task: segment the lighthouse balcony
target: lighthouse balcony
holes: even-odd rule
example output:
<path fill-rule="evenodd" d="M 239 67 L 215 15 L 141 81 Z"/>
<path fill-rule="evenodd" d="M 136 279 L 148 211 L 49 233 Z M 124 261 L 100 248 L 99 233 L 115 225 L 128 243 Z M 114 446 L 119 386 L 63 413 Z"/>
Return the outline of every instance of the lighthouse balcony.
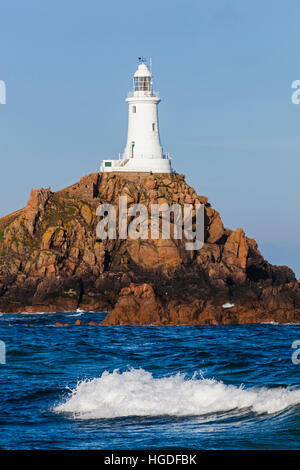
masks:
<path fill-rule="evenodd" d="M 131 98 L 140 97 L 144 98 L 145 97 L 154 98 L 152 97 L 159 98 L 159 92 L 155 91 L 145 91 L 139 90 L 137 91 L 132 91 L 128 92 L 127 98 Z"/>

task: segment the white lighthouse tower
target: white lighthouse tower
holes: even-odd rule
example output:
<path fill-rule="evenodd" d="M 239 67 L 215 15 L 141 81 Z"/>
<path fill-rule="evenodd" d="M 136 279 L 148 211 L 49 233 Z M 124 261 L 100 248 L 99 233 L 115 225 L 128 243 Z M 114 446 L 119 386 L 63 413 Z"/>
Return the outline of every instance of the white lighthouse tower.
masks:
<path fill-rule="evenodd" d="M 129 93 L 126 101 L 128 104 L 128 133 L 126 146 L 122 156 L 117 160 L 103 160 L 100 171 L 105 172 L 141 172 L 164 173 L 172 173 L 171 159 L 168 154 L 164 154 L 160 141 L 157 106 L 160 100 L 157 92 L 153 91 L 152 73 L 148 68 L 146 64 L 142 62 L 135 73 L 133 79 L 133 91 Z"/>

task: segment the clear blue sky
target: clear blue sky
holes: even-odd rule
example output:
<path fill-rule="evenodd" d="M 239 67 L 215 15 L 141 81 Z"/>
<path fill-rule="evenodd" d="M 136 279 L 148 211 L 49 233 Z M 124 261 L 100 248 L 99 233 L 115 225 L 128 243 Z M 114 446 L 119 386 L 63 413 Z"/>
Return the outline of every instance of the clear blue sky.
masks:
<path fill-rule="evenodd" d="M 1 162 L 0 185 L 0 216 L 24 206 L 31 188 L 52 186 L 53 191 L 75 182 L 83 175 L 97 170 L 103 157 L 116 157 L 124 148 L 127 129 L 127 106 L 124 100 L 131 85 L 131 77 L 136 68 L 138 56 L 152 57 L 156 86 L 163 98 L 159 107 L 161 136 L 164 149 L 172 154 L 177 171 L 186 174 L 186 179 L 200 194 L 208 196 L 213 206 L 220 211 L 225 226 L 232 228 L 243 227 L 247 235 L 256 239 L 264 255 L 275 264 L 288 264 L 300 275 L 299 159 L 300 149 L 300 106 L 291 103 L 291 82 L 300 78 L 300 6 L 299 1 L 167 0 L 140 1 L 56 0 L 45 2 L 38 0 L 1 0 L 0 5 L 0 79 L 7 83 L 7 105 L 0 105 L 0 154 Z"/>

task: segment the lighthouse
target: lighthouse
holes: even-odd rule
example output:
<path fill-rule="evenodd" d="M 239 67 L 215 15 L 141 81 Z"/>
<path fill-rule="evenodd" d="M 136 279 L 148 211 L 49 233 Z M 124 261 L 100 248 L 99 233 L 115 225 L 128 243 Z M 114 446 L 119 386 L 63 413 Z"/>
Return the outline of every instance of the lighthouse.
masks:
<path fill-rule="evenodd" d="M 133 172 L 172 173 L 173 171 L 169 154 L 164 154 L 160 141 L 158 114 L 158 106 L 160 99 L 157 92 L 153 90 L 153 85 L 152 72 L 144 62 L 141 62 L 133 77 L 133 90 L 129 92 L 126 101 L 128 105 L 128 132 L 126 145 L 122 156 L 115 160 L 103 160 L 100 170 L 102 172 Z"/>

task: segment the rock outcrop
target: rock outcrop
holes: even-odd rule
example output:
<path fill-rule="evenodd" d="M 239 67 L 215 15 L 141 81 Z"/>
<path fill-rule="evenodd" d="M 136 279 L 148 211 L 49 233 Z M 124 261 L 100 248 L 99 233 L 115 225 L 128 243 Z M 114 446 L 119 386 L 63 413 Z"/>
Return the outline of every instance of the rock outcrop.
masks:
<path fill-rule="evenodd" d="M 186 183 L 183 175 L 101 174 L 95 173 L 84 177 L 77 183 L 61 191 L 51 192 L 50 188 L 32 191 L 26 207 L 0 220 L 0 312 L 73 311 L 78 309 L 109 312 L 102 325 L 137 324 L 171 325 L 178 324 L 222 324 L 270 321 L 283 322 L 300 322 L 300 286 L 291 270 L 287 267 L 272 266 L 263 258 L 254 240 L 248 238 L 240 227 L 234 231 L 224 228 L 220 215 L 209 203 L 206 197 L 197 195 L 194 189 Z M 119 196 L 126 196 L 128 204 L 142 203 L 149 209 L 151 204 L 193 204 L 193 218 L 197 204 L 204 204 L 205 240 L 202 249 L 191 251 L 185 249 L 185 240 L 174 238 L 174 220 L 171 219 L 171 238 L 145 239 L 97 239 L 96 227 L 100 219 L 95 213 L 100 203 L 110 203 L 115 207 L 118 220 Z"/>

